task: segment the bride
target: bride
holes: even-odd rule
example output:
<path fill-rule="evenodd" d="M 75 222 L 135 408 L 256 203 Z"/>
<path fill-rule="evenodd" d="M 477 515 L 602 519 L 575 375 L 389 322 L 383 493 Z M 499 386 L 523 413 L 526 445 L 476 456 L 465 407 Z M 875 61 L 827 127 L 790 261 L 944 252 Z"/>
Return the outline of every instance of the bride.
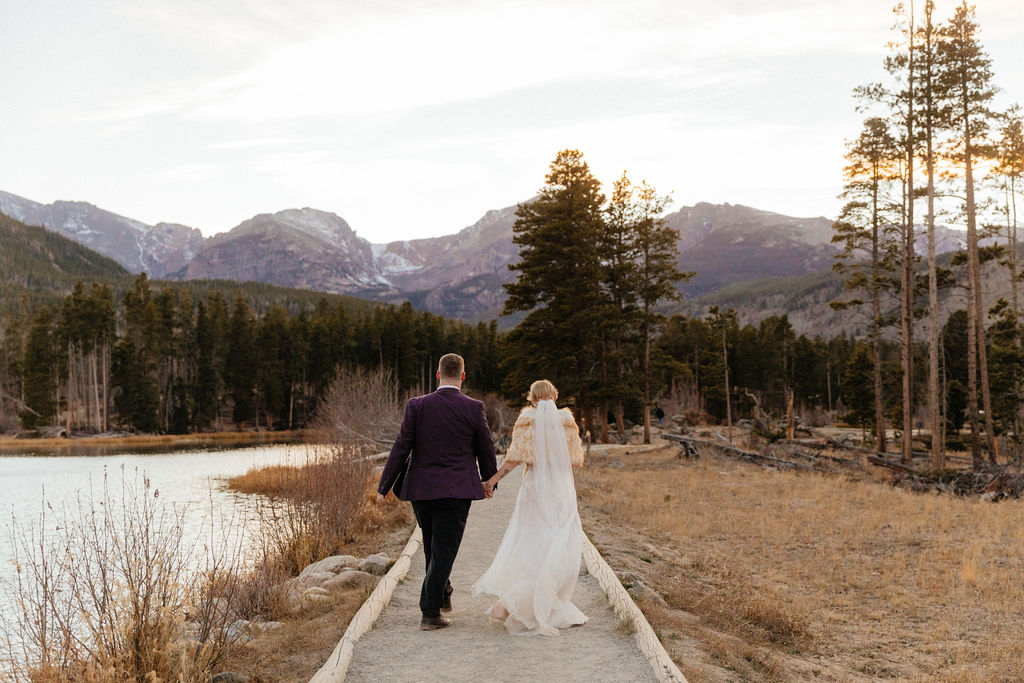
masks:
<path fill-rule="evenodd" d="M 557 391 L 550 381 L 540 380 L 532 383 L 528 396 L 530 404 L 522 410 L 514 427 L 512 440 L 501 468 L 483 484 L 489 496 L 499 480 L 521 464 L 525 465 L 523 479 L 507 529 L 491 565 L 473 586 L 474 597 L 484 592 L 498 599 L 486 614 L 502 622 L 510 632 L 558 635 L 558 629 L 583 624 L 588 619 L 571 601 L 580 568 L 583 534 L 577 507 L 572 468 L 583 464 L 583 448 L 576 423 L 569 409 L 558 410 L 555 405 Z"/>

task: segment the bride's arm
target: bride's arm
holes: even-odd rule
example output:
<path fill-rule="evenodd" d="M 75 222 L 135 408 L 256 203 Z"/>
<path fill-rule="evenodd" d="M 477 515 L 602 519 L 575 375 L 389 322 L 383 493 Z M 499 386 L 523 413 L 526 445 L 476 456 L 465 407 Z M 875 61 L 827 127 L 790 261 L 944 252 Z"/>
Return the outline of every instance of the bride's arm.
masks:
<path fill-rule="evenodd" d="M 489 479 L 484 484 L 489 484 L 493 488 L 505 476 L 511 472 L 522 463 L 517 462 L 503 462 L 497 472 Z"/>

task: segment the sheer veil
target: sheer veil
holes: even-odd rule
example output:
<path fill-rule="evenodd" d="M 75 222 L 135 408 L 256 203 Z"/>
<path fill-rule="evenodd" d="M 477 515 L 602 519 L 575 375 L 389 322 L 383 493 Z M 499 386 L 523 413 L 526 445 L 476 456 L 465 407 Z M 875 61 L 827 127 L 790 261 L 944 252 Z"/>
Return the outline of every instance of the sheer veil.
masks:
<path fill-rule="evenodd" d="M 525 474 L 509 524 L 492 564 L 474 586 L 473 594 L 485 592 L 496 596 L 499 601 L 488 613 L 492 616 L 501 615 L 510 631 L 558 635 L 558 629 L 584 623 L 588 619 L 571 601 L 578 577 L 581 560 L 583 534 L 576 502 L 576 493 L 563 418 L 552 400 L 538 401 L 534 421 L 533 463 Z"/>
<path fill-rule="evenodd" d="M 562 530 L 578 516 L 574 482 L 564 427 L 559 413 L 553 400 L 543 400 L 538 402 L 535 419 L 534 445 L 533 443 L 535 481 L 539 510 L 542 517 L 553 529 Z"/>

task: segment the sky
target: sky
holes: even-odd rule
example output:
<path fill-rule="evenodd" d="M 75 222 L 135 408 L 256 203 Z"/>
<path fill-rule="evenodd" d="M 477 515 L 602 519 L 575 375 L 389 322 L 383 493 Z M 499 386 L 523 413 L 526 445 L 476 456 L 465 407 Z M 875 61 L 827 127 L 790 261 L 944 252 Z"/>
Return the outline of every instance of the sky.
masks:
<path fill-rule="evenodd" d="M 363 237 L 375 243 L 452 234 L 488 212 L 535 196 L 557 151 L 571 147 L 582 151 L 594 174 L 608 186 L 623 173 L 673 196 L 673 210 L 702 201 L 742 204 L 794 216 L 836 216 L 845 141 L 857 135 L 862 118 L 850 93 L 858 85 L 880 79 L 893 19 L 891 0 L 684 0 L 471 2 L 456 0 L 0 0 L 0 189 L 40 202 L 78 199 L 147 223 L 176 222 L 198 228 L 208 236 L 231 228 L 256 214 L 307 206 L 339 214 Z M 983 43 L 992 58 L 1002 106 L 1024 99 L 1024 15 L 1017 0 L 979 0 L 977 14 Z M 952 15 L 953 0 L 936 0 L 939 19 Z"/>

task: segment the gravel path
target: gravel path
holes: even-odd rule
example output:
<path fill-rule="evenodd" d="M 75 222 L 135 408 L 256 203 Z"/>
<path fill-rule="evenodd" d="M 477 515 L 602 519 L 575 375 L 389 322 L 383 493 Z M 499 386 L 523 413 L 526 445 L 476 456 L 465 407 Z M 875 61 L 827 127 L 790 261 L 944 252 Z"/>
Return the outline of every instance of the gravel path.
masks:
<path fill-rule="evenodd" d="M 490 596 L 470 597 L 471 586 L 491 562 L 513 508 L 520 478 L 514 474 L 502 483 L 494 499 L 473 504 L 451 580 L 454 588 L 452 626 L 438 631 L 419 631 L 418 596 L 425 568 L 422 550 L 413 558 L 412 567 L 405 581 L 397 587 L 389 605 L 385 608 L 375 626 L 356 643 L 347 679 L 352 682 L 405 681 L 550 681 L 560 683 L 571 681 L 652 681 L 656 680 L 633 638 L 622 628 L 595 579 L 588 575 L 581 576 L 574 595 L 574 602 L 590 619 L 585 625 L 561 631 L 561 636 L 509 635 L 503 626 L 488 619 L 484 613 L 493 600 Z"/>

